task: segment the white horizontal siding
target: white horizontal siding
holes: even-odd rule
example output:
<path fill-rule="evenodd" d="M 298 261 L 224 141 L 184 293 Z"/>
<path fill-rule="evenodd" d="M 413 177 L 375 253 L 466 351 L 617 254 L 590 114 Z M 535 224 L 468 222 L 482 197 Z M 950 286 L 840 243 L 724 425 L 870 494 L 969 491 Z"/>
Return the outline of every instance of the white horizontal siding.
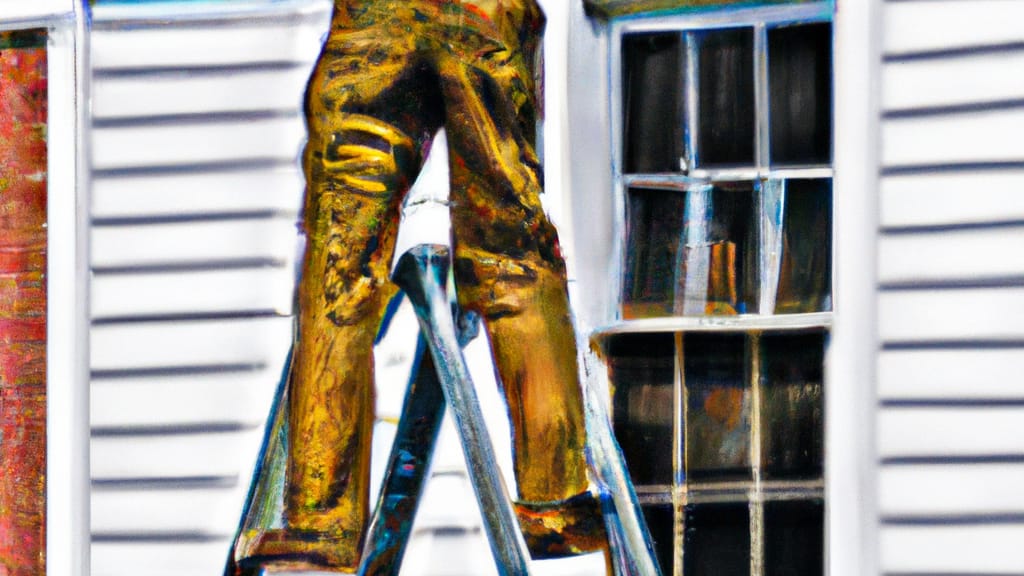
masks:
<path fill-rule="evenodd" d="M 211 270 L 154 274 L 124 275 L 100 275 L 93 279 L 92 315 L 94 319 L 114 317 L 203 313 L 227 311 L 247 311 L 272 312 L 283 315 L 291 314 L 293 298 L 291 294 L 295 279 L 290 268 L 264 268 L 239 270 Z"/>
<path fill-rule="evenodd" d="M 195 374 L 184 376 L 138 376 L 131 378 L 108 379 L 94 382 L 91 391 L 91 422 L 94 427 L 160 426 L 202 424 L 221 421 L 227 416 L 239 422 L 257 425 L 266 421 L 272 393 L 281 374 L 279 366 L 241 373 Z"/>
<path fill-rule="evenodd" d="M 95 119 L 142 117 L 179 114 L 190 114 L 266 110 L 295 109 L 301 106 L 303 88 L 310 72 L 315 53 L 302 55 L 310 57 L 309 65 L 292 68 L 229 72 L 220 75 L 171 73 L 143 78 L 129 76 L 104 78 L 95 83 L 93 93 L 94 102 L 93 113 Z"/>
<path fill-rule="evenodd" d="M 294 259 L 299 239 L 296 224 L 289 218 L 259 219 L 160 224 L 140 226 L 111 226 L 94 228 L 92 235 L 92 255 L 94 267 L 125 266 L 177 262 L 212 261 L 226 259 L 264 258 L 285 261 Z"/>
<path fill-rule="evenodd" d="M 882 411 L 879 417 L 879 450 L 881 458 L 928 456 L 963 456 L 1005 454 L 1024 454 L 1024 408 L 890 408 Z"/>
<path fill-rule="evenodd" d="M 94 180 L 92 188 L 92 214 L 94 218 L 161 216 L 168 215 L 198 215 L 206 213 L 223 213 L 267 210 L 298 214 L 300 207 L 304 181 L 297 166 L 274 168 L 262 168 L 224 173 L 194 173 L 163 175 L 159 177 L 145 176 L 121 176 Z"/>
<path fill-rule="evenodd" d="M 882 283 L 917 281 L 956 280 L 974 281 L 1011 276 L 1024 277 L 1024 225 L 1009 229 L 1000 227 L 971 230 L 950 230 L 932 233 L 887 235 L 881 237 L 879 241 L 879 279 Z"/>
<path fill-rule="evenodd" d="M 947 59 L 938 61 L 916 60 L 887 63 L 882 70 L 882 106 L 884 110 L 900 110 L 983 103 L 1024 99 L 1024 74 L 1006 74 L 1007 70 L 1024 69 L 1024 47 L 1021 51 L 995 55 L 989 54 Z"/>
<path fill-rule="evenodd" d="M 263 437 L 263 430 L 258 428 L 236 432 L 227 432 L 157 436 L 148 438 L 111 436 L 93 437 L 91 443 L 92 473 L 93 479 L 114 478 L 154 478 L 209 476 L 248 476 L 253 467 L 250 452 L 239 447 L 258 445 Z"/>
<path fill-rule="evenodd" d="M 288 318 L 266 318 L 253 320 L 196 321 L 171 323 L 150 323 L 94 326 L 91 332 L 91 364 L 93 369 L 144 368 L 155 366 L 202 365 L 228 363 L 248 364 L 258 362 L 282 366 L 292 329 L 292 321 Z"/>
<path fill-rule="evenodd" d="M 165 542 L 154 543 L 146 542 L 96 542 L 92 543 L 91 572 L 93 576 L 113 576 L 143 572 L 150 576 L 213 575 L 223 573 L 231 536 L 219 540 L 197 543 Z"/>
<path fill-rule="evenodd" d="M 158 167 L 258 159 L 294 160 L 298 158 L 305 129 L 298 113 L 291 117 L 232 121 L 221 121 L 164 125 L 98 128 L 93 131 L 93 167 L 99 170 L 144 167 Z"/>
<path fill-rule="evenodd" d="M 1024 170 L 1005 170 L 999 171 L 903 175 L 884 178 L 881 183 L 880 218 L 882 227 L 941 226 L 955 224 L 973 224 L 991 222 L 1024 221 Z"/>
<path fill-rule="evenodd" d="M 1024 464 L 997 464 L 993 465 L 966 465 L 900 466 L 883 469 L 880 476 L 879 489 L 880 505 L 887 515 L 957 517 L 955 515 L 1024 514 L 1024 490 L 1019 489 L 1024 483 Z"/>
<path fill-rule="evenodd" d="M 886 53 L 901 53 L 944 50 L 1002 43 L 1019 42 L 1024 38 L 1024 6 L 1013 0 L 932 0 L 916 2 L 892 2 L 885 5 L 883 23 L 884 49 Z"/>
<path fill-rule="evenodd" d="M 879 395 L 882 399 L 1024 399 L 1024 382 L 1016 378 L 1008 378 L 1007 375 L 1024 374 L 1024 349 L 998 349 L 992 350 L 964 349 L 912 350 L 884 351 L 879 355 L 878 365 Z"/>
<path fill-rule="evenodd" d="M 884 571 L 888 573 L 935 574 L 1019 574 L 1024 571 L 1024 548 L 1018 544 L 1024 539 L 1024 526 L 949 526 L 905 527 L 886 527 L 881 536 L 881 561 Z"/>
<path fill-rule="evenodd" d="M 998 289 L 959 289 L 885 292 L 879 296 L 879 323 L 880 335 L 883 341 L 1011 340 L 1024 339 L 1024 288 L 1002 288 Z"/>
<path fill-rule="evenodd" d="M 250 26 L 200 26 L 188 29 L 187 46 L 182 43 L 184 25 L 104 31 L 93 35 L 91 41 L 93 69 L 110 70 L 133 68 L 202 67 L 222 65 L 311 60 L 319 51 L 323 20 L 296 25 L 292 22 L 266 22 Z"/>
<path fill-rule="evenodd" d="M 1009 110 L 987 111 L 948 115 L 895 119 L 885 122 L 882 129 L 882 161 L 884 166 L 891 167 L 910 165 L 939 165 L 943 164 L 1004 161 L 1018 161 L 1024 159 L 1024 139 L 1020 136 L 1024 129 L 1024 107 Z"/>
<path fill-rule="evenodd" d="M 237 526 L 241 503 L 232 492 L 240 492 L 235 488 L 222 489 L 156 490 L 132 490 L 120 491 L 98 490 L 92 498 L 91 522 L 93 533 L 113 533 L 198 532 L 212 534 L 232 534 Z"/>
<path fill-rule="evenodd" d="M 883 3 L 883 61 L 881 65 L 882 177 L 880 184 L 879 293 L 878 324 L 883 347 L 878 358 L 878 396 L 879 505 L 882 523 L 880 572 L 888 574 L 1018 574 L 1024 571 L 1024 554 L 1018 543 L 1024 536 L 1024 498 L 1020 486 L 1024 476 L 1024 387 L 1019 382 L 1024 362 L 1024 270 L 1024 226 L 1024 142 L 1019 135 L 1024 127 L 1024 3 L 1008 0 L 930 0 Z"/>

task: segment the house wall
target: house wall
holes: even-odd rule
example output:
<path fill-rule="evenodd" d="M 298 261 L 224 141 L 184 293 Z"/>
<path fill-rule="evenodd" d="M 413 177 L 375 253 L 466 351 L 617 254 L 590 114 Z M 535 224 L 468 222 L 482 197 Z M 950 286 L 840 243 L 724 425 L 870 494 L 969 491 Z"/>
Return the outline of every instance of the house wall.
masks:
<path fill-rule="evenodd" d="M 878 256 L 878 496 L 880 519 L 880 571 L 887 573 L 1007 573 L 1024 571 L 1024 550 L 1017 544 L 1024 535 L 1024 392 L 1019 375 L 1024 363 L 1024 264 L 1018 247 L 1024 240 L 1024 106 L 1024 7 L 1017 1 L 886 2 L 882 9 L 882 44 L 880 85 L 881 129 Z"/>

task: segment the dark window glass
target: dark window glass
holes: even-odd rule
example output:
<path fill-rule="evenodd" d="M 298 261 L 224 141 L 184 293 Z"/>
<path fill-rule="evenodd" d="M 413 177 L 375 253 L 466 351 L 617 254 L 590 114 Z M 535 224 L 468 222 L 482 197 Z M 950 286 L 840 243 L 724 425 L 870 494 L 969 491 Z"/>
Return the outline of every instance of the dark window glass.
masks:
<path fill-rule="evenodd" d="M 753 31 L 749 27 L 696 33 L 694 37 L 699 47 L 699 118 L 697 164 L 701 166 L 722 165 L 753 165 L 755 158 L 755 115 L 753 49 Z"/>
<path fill-rule="evenodd" d="M 624 103 L 624 143 L 625 169 L 627 173 L 664 172 L 680 172 L 680 159 L 683 155 L 683 132 L 682 65 L 681 37 L 679 33 L 625 35 L 622 40 Z"/>
<path fill-rule="evenodd" d="M 673 314 L 673 300 L 676 289 L 679 248 L 684 225 L 686 197 L 683 192 L 640 189 L 630 189 L 628 195 L 626 238 L 626 254 L 623 301 L 623 316 L 627 318 L 664 316 Z"/>
<path fill-rule="evenodd" d="M 687 333 L 683 340 L 683 375 L 687 401 L 686 428 L 684 438 L 686 445 L 686 476 L 688 481 L 750 478 L 751 393 L 746 368 L 745 336 L 738 334 L 715 334 Z"/>
<path fill-rule="evenodd" d="M 770 105 L 771 162 L 781 164 L 828 164 L 831 158 L 832 120 L 832 72 L 831 23 L 821 23 L 777 28 L 768 30 L 768 50 Z"/>
<path fill-rule="evenodd" d="M 820 576 L 824 574 L 823 534 L 824 516 L 824 506 L 821 500 L 791 501 L 769 502 L 764 504 L 764 532 L 765 576 Z"/>
<path fill-rule="evenodd" d="M 614 386 L 613 409 L 613 425 L 617 439 L 626 457 L 627 465 L 633 482 L 638 485 L 666 485 L 672 482 L 673 461 L 672 457 L 673 435 L 675 360 L 674 335 L 667 334 L 626 334 L 610 337 L 606 346 L 606 353 L 610 380 Z"/>
<path fill-rule="evenodd" d="M 763 474 L 765 478 L 820 478 L 823 470 L 823 365 L 825 345 L 825 335 L 823 331 L 767 334 L 761 337 L 762 374 L 762 442 Z"/>
<path fill-rule="evenodd" d="M 674 521 L 673 504 L 667 504 L 643 505 L 642 508 L 654 546 L 656 556 L 663 576 L 670 576 L 673 572 L 674 542 Z"/>
<path fill-rule="evenodd" d="M 685 513 L 685 532 L 683 553 L 684 575 L 689 576 L 750 576 L 750 528 L 748 503 L 739 504 L 709 504 L 687 505 Z"/>
<path fill-rule="evenodd" d="M 790 180 L 786 182 L 784 201 L 783 240 L 781 264 L 775 312 L 780 314 L 789 313 L 827 311 L 831 309 L 832 243 L 832 181 L 827 179 L 814 180 Z"/>

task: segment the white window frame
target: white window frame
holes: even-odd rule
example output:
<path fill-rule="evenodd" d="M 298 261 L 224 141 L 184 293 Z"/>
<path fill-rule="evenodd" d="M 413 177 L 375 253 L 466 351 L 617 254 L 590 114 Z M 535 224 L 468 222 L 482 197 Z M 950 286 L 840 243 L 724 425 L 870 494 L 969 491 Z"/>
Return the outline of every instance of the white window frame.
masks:
<path fill-rule="evenodd" d="M 877 342 L 875 291 L 879 129 L 878 94 L 881 0 L 838 0 L 838 6 L 830 2 L 747 8 L 727 8 L 654 16 L 625 16 L 605 22 L 588 17 L 580 5 L 571 13 L 568 102 L 571 187 L 566 199 L 577 260 L 573 272 L 578 285 L 602 286 L 597 295 L 593 289 L 576 288 L 578 321 L 585 337 L 621 318 L 621 262 L 625 203 L 621 156 L 623 137 L 621 109 L 621 36 L 625 32 L 732 27 L 784 12 L 780 19 L 793 21 L 800 10 L 812 19 L 833 20 L 833 315 L 825 366 L 825 545 L 826 575 L 843 576 L 878 574 L 877 460 L 874 442 L 876 410 L 875 369 Z"/>

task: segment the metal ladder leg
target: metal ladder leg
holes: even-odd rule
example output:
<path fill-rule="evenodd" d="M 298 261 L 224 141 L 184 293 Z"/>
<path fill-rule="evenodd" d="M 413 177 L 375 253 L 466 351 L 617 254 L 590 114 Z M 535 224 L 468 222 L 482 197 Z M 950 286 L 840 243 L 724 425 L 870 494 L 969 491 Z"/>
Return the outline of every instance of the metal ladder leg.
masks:
<path fill-rule="evenodd" d="M 393 279 L 405 292 L 412 302 L 438 371 L 441 387 L 452 412 L 466 459 L 468 471 L 479 503 L 489 541 L 499 572 L 503 576 L 525 576 L 529 574 L 528 562 L 530 557 L 509 496 L 500 473 L 469 371 L 461 351 L 446 289 L 449 266 L 449 250 L 446 246 L 422 245 L 413 248 L 400 258 Z"/>

